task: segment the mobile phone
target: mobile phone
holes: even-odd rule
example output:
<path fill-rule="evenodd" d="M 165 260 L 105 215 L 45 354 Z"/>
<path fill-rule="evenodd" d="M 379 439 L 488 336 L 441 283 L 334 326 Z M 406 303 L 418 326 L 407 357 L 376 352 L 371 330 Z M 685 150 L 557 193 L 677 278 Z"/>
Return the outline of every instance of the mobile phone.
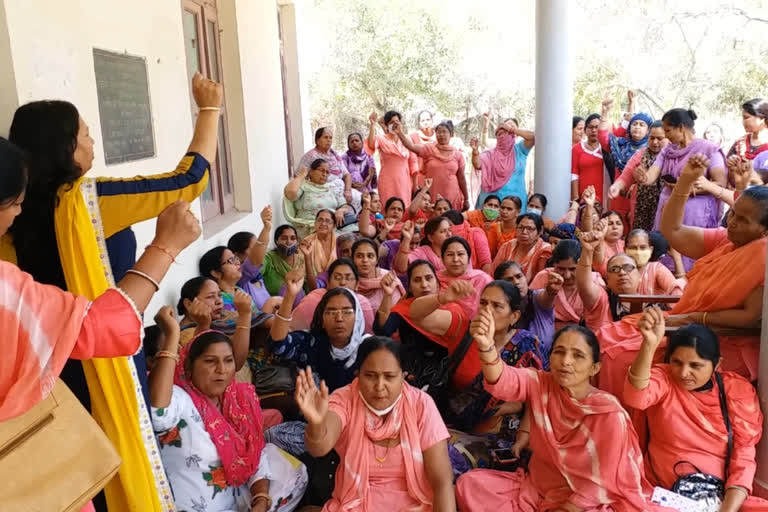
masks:
<path fill-rule="evenodd" d="M 503 464 L 510 464 L 515 462 L 518 460 L 510 449 L 491 449 L 491 455 L 498 463 Z"/>
<path fill-rule="evenodd" d="M 662 180 L 668 183 L 673 184 L 677 183 L 677 178 L 672 175 L 668 174 L 666 174 L 661 176 Z"/>

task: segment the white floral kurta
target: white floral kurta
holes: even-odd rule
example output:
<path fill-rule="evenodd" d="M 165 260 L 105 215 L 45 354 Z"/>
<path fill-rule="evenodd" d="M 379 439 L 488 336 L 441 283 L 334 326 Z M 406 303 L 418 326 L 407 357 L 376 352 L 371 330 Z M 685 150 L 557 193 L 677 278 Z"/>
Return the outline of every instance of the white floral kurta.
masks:
<path fill-rule="evenodd" d="M 269 492 L 274 504 L 269 512 L 289 512 L 294 510 L 303 495 L 308 481 L 306 467 L 272 444 L 267 444 L 262 452 L 259 467 L 247 484 L 236 488 L 227 485 L 220 457 L 190 396 L 181 388 L 174 385 L 170 405 L 165 408 L 152 408 L 152 420 L 154 429 L 157 434 L 162 458 L 173 492 L 177 508 L 181 512 L 248 512 L 250 508 L 250 486 L 256 481 L 263 478 L 270 480 Z"/>

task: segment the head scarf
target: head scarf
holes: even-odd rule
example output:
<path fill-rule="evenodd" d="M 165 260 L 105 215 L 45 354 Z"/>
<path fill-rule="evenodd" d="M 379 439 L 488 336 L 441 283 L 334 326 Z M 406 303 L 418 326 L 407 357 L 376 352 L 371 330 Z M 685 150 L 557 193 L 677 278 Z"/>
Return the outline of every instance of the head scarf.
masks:
<path fill-rule="evenodd" d="M 649 115 L 644 113 L 638 113 L 631 118 L 627 130 L 627 137 L 617 137 L 612 134 L 609 137 L 609 141 L 610 151 L 617 169 L 623 170 L 629 160 L 637 150 L 647 146 L 650 131 L 650 127 L 653 121 Z M 633 141 L 631 137 L 630 131 L 632 123 L 639 120 L 646 123 L 648 127 L 648 131 L 641 141 Z"/>
<path fill-rule="evenodd" d="M 220 457 L 228 485 L 236 487 L 246 484 L 251 476 L 258 470 L 261 454 L 264 447 L 262 411 L 253 385 L 234 381 L 234 376 L 220 398 L 221 411 L 187 379 L 185 368 L 185 362 L 194 343 L 204 334 L 217 331 L 209 330 L 199 334 L 181 350 L 174 377 L 174 384 L 182 388 L 191 398 Z"/>
<path fill-rule="evenodd" d="M 482 191 L 487 192 L 493 192 L 498 190 L 504 186 L 515 171 L 516 164 L 515 159 L 515 136 L 507 133 L 497 138 L 496 148 L 481 153 Z"/>
<path fill-rule="evenodd" d="M 348 343 L 345 347 L 337 348 L 329 343 L 331 359 L 344 361 L 345 368 L 351 368 L 356 362 L 358 349 L 365 337 L 365 321 L 361 305 L 356 293 L 352 290 L 345 288 L 349 292 L 353 299 L 355 311 L 354 327 Z"/>
<path fill-rule="evenodd" d="M 549 230 L 549 235 L 562 240 L 573 240 L 577 239 L 577 232 L 578 230 L 575 224 L 567 223 L 558 224 Z"/>

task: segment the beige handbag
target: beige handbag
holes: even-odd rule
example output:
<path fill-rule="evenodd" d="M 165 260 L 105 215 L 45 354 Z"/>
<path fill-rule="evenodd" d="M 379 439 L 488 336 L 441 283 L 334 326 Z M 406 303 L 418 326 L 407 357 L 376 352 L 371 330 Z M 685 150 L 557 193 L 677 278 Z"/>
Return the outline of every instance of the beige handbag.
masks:
<path fill-rule="evenodd" d="M 102 430 L 63 382 L 59 380 L 50 395 L 22 416 L 0 423 L 0 509 L 4 512 L 79 512 L 117 473 L 121 460 L 113 446 Z"/>

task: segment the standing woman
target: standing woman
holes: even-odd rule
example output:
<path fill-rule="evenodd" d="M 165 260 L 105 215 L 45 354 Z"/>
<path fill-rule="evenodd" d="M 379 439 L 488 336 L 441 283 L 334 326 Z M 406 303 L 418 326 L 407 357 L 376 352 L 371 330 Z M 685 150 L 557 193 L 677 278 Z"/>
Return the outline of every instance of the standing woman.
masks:
<path fill-rule="evenodd" d="M 662 118 L 662 124 L 666 135 L 670 143 L 662 150 L 651 168 L 637 179 L 640 184 L 652 184 L 660 176 L 664 185 L 660 196 L 653 228 L 658 231 L 664 207 L 669 199 L 673 188 L 690 156 L 699 153 L 704 155 L 709 160 L 709 166 L 705 174 L 708 179 L 724 188 L 727 183 L 727 172 L 725 168 L 725 158 L 722 150 L 713 144 L 702 139 L 696 139 L 694 133 L 694 124 L 697 117 L 694 111 L 677 108 L 666 112 Z M 718 227 L 720 221 L 722 204 L 719 197 L 703 192 L 688 198 L 682 223 L 687 226 L 706 228 Z M 686 271 L 691 270 L 694 260 L 688 257 L 682 257 Z M 670 269 L 674 268 L 670 257 L 664 261 Z"/>
<path fill-rule="evenodd" d="M 435 127 L 436 144 L 414 144 L 403 132 L 400 123 L 396 122 L 394 126 L 395 133 L 405 147 L 423 159 L 422 173 L 426 179 L 432 179 L 431 193 L 433 197 L 439 195 L 451 202 L 452 209 L 464 211 L 469 209 L 469 205 L 466 178 L 464 173 L 465 163 L 463 154 L 449 143 L 453 134 L 453 124 L 449 121 L 443 121 Z"/>
<path fill-rule="evenodd" d="M 221 86 L 196 74 L 192 83 L 192 93 L 200 110 L 191 143 L 176 169 L 170 173 L 124 179 L 86 177 L 94 158 L 94 141 L 89 135 L 88 126 L 73 104 L 62 101 L 34 101 L 18 108 L 11 123 L 9 139 L 26 152 L 29 182 L 22 212 L 14 223 L 11 232 L 19 266 L 39 281 L 93 299 L 122 279 L 135 262 L 136 238 L 130 227 L 135 223 L 154 218 L 166 207 L 179 200 L 193 201 L 207 188 L 209 164 L 216 156 L 220 107 L 223 93 Z M 110 511 L 140 510 L 151 511 L 168 509 L 170 492 L 157 456 L 146 404 L 146 365 L 141 351 L 135 359 L 103 359 L 68 363 L 62 378 L 86 406 L 119 448 L 124 463 L 117 478 L 108 483 L 106 494 Z M 167 247 L 153 243 L 147 249 L 162 253 L 172 262 L 177 255 Z"/>
<path fill-rule="evenodd" d="M 409 207 L 412 191 L 416 189 L 414 182 L 416 178 L 415 165 L 410 160 L 416 158 L 400 140 L 394 130 L 395 123 L 402 123 L 402 115 L 396 111 L 388 111 L 383 117 L 385 134 L 376 136 L 376 125 L 378 121 L 378 114 L 372 113 L 369 117 L 369 131 L 364 148 L 367 153 L 372 156 L 378 149 L 381 163 L 378 188 L 381 201 L 385 203 L 391 197 L 400 197 Z"/>
<path fill-rule="evenodd" d="M 637 151 L 627 163 L 622 174 L 609 189 L 608 195 L 610 199 L 616 198 L 624 191 L 629 191 L 630 197 L 630 224 L 633 229 L 643 229 L 647 231 L 652 230 L 662 186 L 660 176 L 653 183 L 635 184 L 635 176 L 647 172 L 653 165 L 660 152 L 665 146 L 667 142 L 666 137 L 661 121 L 656 121 L 651 125 L 647 147 Z M 632 191 L 633 183 L 635 187 Z"/>
<path fill-rule="evenodd" d="M 732 146 L 728 152 L 728 156 L 737 155 L 745 159 L 751 160 L 764 151 L 768 150 L 768 100 L 757 98 L 747 102 L 742 105 L 742 114 L 743 124 L 746 134 L 738 139 Z"/>
<path fill-rule="evenodd" d="M 476 208 L 483 204 L 487 195 L 494 194 L 499 197 L 516 196 L 521 198 L 528 197 L 525 180 L 527 157 L 535 143 L 535 137 L 532 131 L 519 129 L 512 120 L 507 120 L 495 130 L 496 147 L 479 153 L 477 138 L 473 138 L 470 142 L 472 150 L 472 164 L 475 169 L 480 170 L 482 181 L 480 194 L 477 199 Z M 522 140 L 516 142 L 518 135 Z"/>
<path fill-rule="evenodd" d="M 433 119 L 433 114 L 427 110 L 422 110 L 418 115 L 418 122 L 419 130 L 408 134 L 414 144 L 432 144 L 436 143 L 436 138 Z M 417 178 L 419 180 L 417 185 L 421 186 L 423 182 L 424 167 L 423 160 L 420 156 L 415 159 L 416 171 L 422 175 Z M 410 172 L 414 172 L 414 168 L 412 164 Z"/>
<path fill-rule="evenodd" d="M 578 201 L 587 187 L 592 185 L 595 189 L 598 203 L 603 201 L 603 187 L 608 188 L 609 182 L 609 177 L 605 167 L 602 148 L 599 138 L 599 129 L 601 122 L 600 114 L 593 113 L 586 118 L 585 123 L 586 140 L 572 146 L 571 166 L 571 201 Z"/>
<path fill-rule="evenodd" d="M 585 120 L 581 117 L 577 116 L 573 116 L 572 121 L 572 145 L 580 144 L 584 140 L 585 126 Z"/>
<path fill-rule="evenodd" d="M 353 189 L 358 190 L 362 193 L 371 192 L 377 188 L 378 181 L 377 180 L 375 163 L 373 157 L 363 150 L 363 139 L 362 134 L 356 132 L 349 135 L 347 141 L 348 149 L 341 157 L 344 164 L 349 172 L 352 181 L 351 185 Z"/>

